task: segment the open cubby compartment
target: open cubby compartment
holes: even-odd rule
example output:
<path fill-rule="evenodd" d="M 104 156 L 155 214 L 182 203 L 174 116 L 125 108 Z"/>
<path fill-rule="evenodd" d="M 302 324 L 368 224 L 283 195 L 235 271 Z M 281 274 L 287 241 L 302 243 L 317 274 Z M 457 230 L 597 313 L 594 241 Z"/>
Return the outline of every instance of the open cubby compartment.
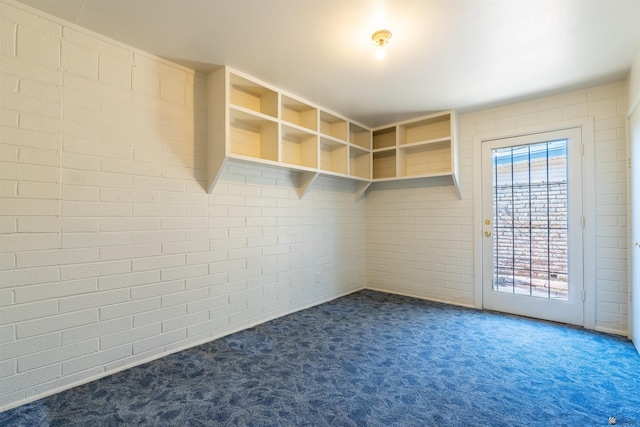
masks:
<path fill-rule="evenodd" d="M 348 148 L 347 144 L 331 139 L 320 137 L 320 170 L 344 174 L 348 174 Z"/>
<path fill-rule="evenodd" d="M 363 150 L 359 148 L 351 146 L 349 149 L 349 174 L 353 176 L 366 179 L 370 179 L 371 167 L 371 156 L 369 151 Z"/>
<path fill-rule="evenodd" d="M 444 138 L 451 138 L 451 113 L 426 117 L 399 125 L 399 144 L 401 145 L 436 140 Z"/>
<path fill-rule="evenodd" d="M 417 145 L 399 149 L 399 176 L 422 176 L 448 174 L 452 173 L 452 159 L 451 140 L 442 141 Z"/>
<path fill-rule="evenodd" d="M 230 154 L 265 160 L 278 161 L 278 122 L 249 114 L 242 111 L 231 109 L 229 116 L 229 140 L 228 149 Z"/>
<path fill-rule="evenodd" d="M 281 125 L 281 161 L 288 164 L 310 168 L 318 168 L 318 139 L 317 135 L 298 128 L 285 125 Z"/>
<path fill-rule="evenodd" d="M 390 127 L 373 131 L 373 150 L 385 148 L 395 147 L 396 143 L 396 126 L 392 126 Z"/>
<path fill-rule="evenodd" d="M 324 111 L 320 111 L 320 133 L 324 135 L 332 137 L 346 142 L 348 139 L 348 122 L 345 120 Z"/>
<path fill-rule="evenodd" d="M 268 88 L 232 73 L 231 72 L 229 80 L 229 87 L 230 103 L 234 106 L 240 107 L 270 116 L 278 119 L 278 92 Z"/>
<path fill-rule="evenodd" d="M 369 130 L 357 125 L 353 123 L 349 123 L 349 142 L 354 145 L 367 149 L 371 149 L 371 133 Z"/>
<path fill-rule="evenodd" d="M 318 131 L 318 109 L 303 102 L 285 95 L 281 95 L 281 120 L 306 128 L 313 131 Z"/>
<path fill-rule="evenodd" d="M 373 153 L 373 179 L 391 178 L 396 177 L 396 149 L 395 148 L 376 152 Z"/>

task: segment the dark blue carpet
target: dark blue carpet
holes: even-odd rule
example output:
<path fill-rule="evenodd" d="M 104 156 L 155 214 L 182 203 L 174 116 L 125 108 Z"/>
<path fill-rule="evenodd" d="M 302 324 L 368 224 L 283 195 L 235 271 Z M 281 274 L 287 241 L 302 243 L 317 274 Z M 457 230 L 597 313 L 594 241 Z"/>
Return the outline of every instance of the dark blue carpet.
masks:
<path fill-rule="evenodd" d="M 616 416 L 618 425 L 640 425 L 640 358 L 629 340 L 557 324 L 463 308 L 370 291 L 363 291 L 191 349 L 184 351 L 0 414 L 0 426 L 118 426 L 122 425 L 181 426 L 608 426 L 610 416 Z"/>

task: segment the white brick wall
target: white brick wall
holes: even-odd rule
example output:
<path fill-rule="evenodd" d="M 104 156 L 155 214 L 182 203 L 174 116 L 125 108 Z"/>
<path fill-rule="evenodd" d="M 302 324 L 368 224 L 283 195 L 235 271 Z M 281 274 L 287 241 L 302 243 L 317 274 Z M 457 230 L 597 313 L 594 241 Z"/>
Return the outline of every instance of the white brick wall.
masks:
<path fill-rule="evenodd" d="M 474 169 L 480 166 L 473 164 L 473 139 L 476 135 L 591 116 L 594 116 L 596 232 L 596 307 L 595 320 L 597 329 L 626 335 L 628 318 L 627 289 L 627 262 L 626 151 L 625 118 L 627 106 L 627 84 L 623 82 L 461 115 L 460 122 L 462 200 L 457 200 L 452 186 L 414 187 L 410 186 L 370 191 L 367 197 L 367 287 L 467 305 L 474 305 L 474 286 L 473 269 L 475 258 L 473 245 Z"/>
<path fill-rule="evenodd" d="M 473 205 L 471 200 L 458 200 L 453 185 L 422 186 L 385 185 L 367 193 L 367 287 L 431 299 L 469 305 L 473 303 L 473 231 L 472 219 Z"/>
<path fill-rule="evenodd" d="M 205 193 L 206 113 L 205 78 L 191 71 L 67 24 L 9 0 L 0 0 L 1 32 L 0 113 L 0 409 L 241 329 L 364 287 L 364 202 L 353 203 L 354 184 L 321 177 L 304 199 L 300 201 L 287 171 L 229 164 L 213 194 Z"/>

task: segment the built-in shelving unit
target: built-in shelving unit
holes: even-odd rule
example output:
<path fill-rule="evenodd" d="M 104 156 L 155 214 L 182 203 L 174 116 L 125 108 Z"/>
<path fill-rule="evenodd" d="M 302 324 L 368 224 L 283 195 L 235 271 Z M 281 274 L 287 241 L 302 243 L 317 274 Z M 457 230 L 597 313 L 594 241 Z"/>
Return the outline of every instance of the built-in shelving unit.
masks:
<path fill-rule="evenodd" d="M 446 111 L 417 118 L 373 130 L 373 165 L 372 176 L 374 181 L 383 181 L 450 176 L 459 196 L 460 192 L 458 181 L 458 160 L 456 131 L 457 127 L 457 118 L 454 111 Z"/>
<path fill-rule="evenodd" d="M 319 174 L 329 175 L 356 181 L 356 199 L 364 195 L 371 184 L 380 181 L 396 180 L 451 175 L 458 194 L 456 136 L 456 117 L 452 111 L 425 116 L 372 130 L 335 113 L 277 89 L 227 67 L 223 67 L 209 75 L 207 85 L 209 110 L 207 164 L 208 190 L 212 191 L 226 161 L 230 159 L 285 168 L 298 172 L 296 184 L 301 198 Z"/>

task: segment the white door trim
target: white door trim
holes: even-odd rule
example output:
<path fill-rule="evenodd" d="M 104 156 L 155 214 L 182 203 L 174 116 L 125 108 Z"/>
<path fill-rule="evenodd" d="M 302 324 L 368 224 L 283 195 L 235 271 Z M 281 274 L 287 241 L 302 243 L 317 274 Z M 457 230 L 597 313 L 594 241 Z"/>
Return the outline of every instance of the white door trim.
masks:
<path fill-rule="evenodd" d="M 585 117 L 579 119 L 569 120 L 560 122 L 475 135 L 473 139 L 474 191 L 474 250 L 475 304 L 475 308 L 483 308 L 482 287 L 482 245 L 483 241 L 482 214 L 482 142 L 487 141 L 573 128 L 581 128 L 584 151 L 582 158 L 583 182 L 583 209 L 585 220 L 585 225 L 583 237 L 584 271 L 584 289 L 586 293 L 583 319 L 585 329 L 595 329 L 596 297 L 596 287 L 595 208 L 595 166 L 593 117 Z"/>
<path fill-rule="evenodd" d="M 640 198 L 634 195 L 633 191 L 640 187 L 640 182 L 637 178 L 640 165 L 637 160 L 640 156 L 639 145 L 640 137 L 640 91 L 629 111 L 627 119 L 627 153 L 629 161 L 628 178 L 628 228 L 629 232 L 628 245 L 628 284 L 629 288 L 628 295 L 629 316 L 628 325 L 628 336 L 633 342 L 638 352 L 640 353 L 640 279 L 640 265 L 634 262 L 640 249 L 634 245 L 639 239 L 640 224 L 633 215 L 640 205 Z"/>

